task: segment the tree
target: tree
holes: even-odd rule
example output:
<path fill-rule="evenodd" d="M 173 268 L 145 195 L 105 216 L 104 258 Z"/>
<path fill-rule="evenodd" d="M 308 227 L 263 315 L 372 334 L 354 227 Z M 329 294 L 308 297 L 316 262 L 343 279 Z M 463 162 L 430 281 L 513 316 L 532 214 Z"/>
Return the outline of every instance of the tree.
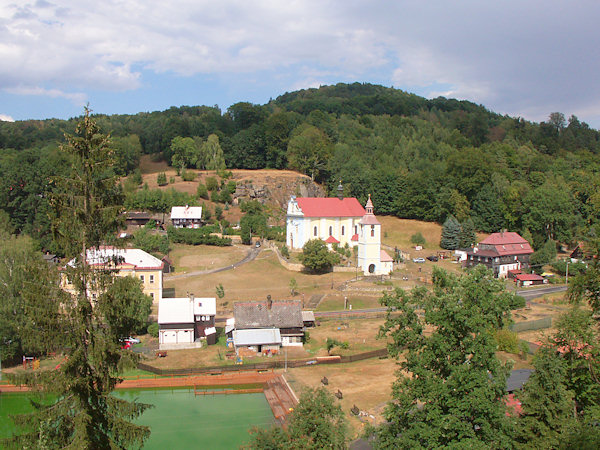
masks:
<path fill-rule="evenodd" d="M 415 244 L 416 245 L 424 246 L 426 242 L 426 241 L 421 232 L 417 232 L 411 236 L 411 243 Z"/>
<path fill-rule="evenodd" d="M 586 270 L 579 272 L 575 277 L 569 286 L 568 297 L 572 303 L 577 303 L 583 300 L 587 301 L 592 309 L 596 314 L 600 313 L 600 259 L 596 256 L 588 266 Z M 588 244 L 592 254 L 596 255 L 600 255 L 600 239 L 593 239 Z"/>
<path fill-rule="evenodd" d="M 311 239 L 304 244 L 303 252 L 299 257 L 300 260 L 305 267 L 311 271 L 318 273 L 322 273 L 332 269 L 332 265 L 339 263 L 339 255 L 328 250 L 327 245 L 322 239 Z"/>
<path fill-rule="evenodd" d="M 201 150 L 201 158 L 198 158 L 197 165 L 198 168 L 204 168 L 208 170 L 224 170 L 226 167 L 223 151 L 219 143 L 219 137 L 215 134 L 210 134 L 207 139 L 202 145 Z"/>
<path fill-rule="evenodd" d="M 306 126 L 302 131 L 291 138 L 288 145 L 287 154 L 288 164 L 289 168 L 302 172 L 310 176 L 312 180 L 321 180 L 324 169 L 332 151 L 332 146 L 327 135 L 317 128 L 313 126 Z"/>
<path fill-rule="evenodd" d="M 172 154 L 171 163 L 172 166 L 176 167 L 178 176 L 185 168 L 196 167 L 197 164 L 201 156 L 201 152 L 196 141 L 190 137 L 186 137 L 176 136 L 171 142 L 170 149 Z"/>
<path fill-rule="evenodd" d="M 473 222 L 471 218 L 467 218 L 461 225 L 461 230 L 459 234 L 459 241 L 458 248 L 468 248 L 476 243 L 476 238 L 475 227 Z"/>
<path fill-rule="evenodd" d="M 166 175 L 164 172 L 160 172 L 157 176 L 157 185 L 159 186 L 163 186 L 168 184 L 167 180 Z"/>
<path fill-rule="evenodd" d="M 445 249 L 453 250 L 459 248 L 459 238 L 461 230 L 460 224 L 453 216 L 449 216 L 444 223 L 443 226 L 441 235 L 440 246 Z"/>
<path fill-rule="evenodd" d="M 431 293 L 421 286 L 409 293 L 399 289 L 382 297 L 381 303 L 388 308 L 388 315 L 379 335 L 391 338 L 388 349 L 391 356 L 405 355 L 406 360 L 400 364 L 402 370 L 393 386 L 393 401 L 389 403 L 385 413 L 386 423 L 376 431 L 376 448 L 436 448 L 459 445 L 478 448 L 509 447 L 511 440 L 510 427 L 506 417 L 503 400 L 508 367 L 501 364 L 495 354 L 494 330 L 504 328 L 510 321 L 510 310 L 520 303 L 513 294 L 506 292 L 502 281 L 495 279 L 492 273 L 483 266 L 478 266 L 460 278 L 435 267 L 433 274 L 433 289 Z M 423 334 L 427 327 L 431 334 Z M 412 375 L 405 376 L 405 370 Z"/>
<path fill-rule="evenodd" d="M 538 351 L 534 359 L 534 366 L 535 370 L 519 395 L 523 410 L 522 415 L 518 418 L 515 439 L 517 443 L 528 448 L 531 444 L 536 448 L 559 448 L 563 434 L 569 430 L 576 424 L 573 414 L 573 403 L 572 394 L 564 384 L 566 373 L 564 361 L 557 355 L 554 349 L 548 346 L 542 346 Z"/>
<path fill-rule="evenodd" d="M 322 387 L 315 390 L 307 389 L 301 395 L 299 401 L 294 410 L 288 417 L 288 425 L 287 429 L 275 427 L 268 430 L 256 428 L 251 431 L 253 439 L 247 448 L 254 449 L 293 449 L 320 450 L 325 448 L 342 450 L 346 448 L 347 423 L 343 411 L 330 392 Z"/>
<path fill-rule="evenodd" d="M 556 242 L 549 240 L 544 243 L 542 248 L 532 254 L 530 258 L 530 265 L 535 268 L 539 272 L 544 265 L 552 263 L 556 258 L 557 253 L 556 246 Z"/>
<path fill-rule="evenodd" d="M 220 299 L 224 298 L 225 294 L 224 288 L 222 284 L 218 284 L 220 285 L 216 286 L 216 294 L 219 299 Z"/>
<path fill-rule="evenodd" d="M 22 447 L 38 447 L 38 443 L 48 441 L 55 447 L 90 448 L 140 447 L 150 434 L 150 428 L 128 422 L 141 414 L 149 405 L 117 399 L 110 394 L 119 380 L 118 375 L 121 364 L 131 356 L 121 350 L 119 339 L 131 332 L 135 318 L 126 317 L 139 299 L 139 288 L 124 289 L 129 282 L 114 284 L 112 271 L 93 268 L 87 262 L 87 249 L 98 247 L 119 230 L 122 198 L 117 178 L 112 171 L 112 151 L 108 137 L 100 133 L 97 125 L 86 108 L 85 114 L 77 126 L 74 135 L 66 135 L 67 142 L 61 149 L 70 155 L 72 163 L 70 176 L 58 179 L 56 192 L 52 195 L 53 218 L 52 227 L 54 235 L 67 257 L 72 258 L 74 262 L 66 267 L 65 273 L 77 291 L 60 305 L 66 325 L 61 327 L 68 357 L 57 370 L 41 372 L 21 380 L 29 385 L 56 394 L 57 401 L 50 405 L 37 405 L 33 413 L 16 417 L 15 421 L 23 432 L 11 438 L 11 445 Z M 130 294 L 137 298 L 123 297 Z M 94 299 L 94 293 L 101 294 Z"/>
<path fill-rule="evenodd" d="M 0 238 L 2 242 L 0 249 L 0 358 L 5 361 L 18 360 L 25 354 L 30 355 L 56 350 L 62 344 L 59 324 L 63 323 L 59 309 L 65 293 L 58 288 L 59 281 L 58 275 L 43 259 L 41 253 L 36 251 L 32 240 L 25 236 L 11 236 L 0 230 Z"/>
<path fill-rule="evenodd" d="M 290 295 L 294 297 L 295 296 L 297 295 L 298 285 L 298 284 L 295 278 L 291 278 L 289 283 Z"/>
<path fill-rule="evenodd" d="M 498 191 L 490 184 L 485 184 L 475 197 L 472 204 L 473 218 L 477 229 L 487 232 L 496 232 L 503 228 L 505 224 L 505 220 L 503 214 L 503 206 L 501 202 L 501 197 Z"/>

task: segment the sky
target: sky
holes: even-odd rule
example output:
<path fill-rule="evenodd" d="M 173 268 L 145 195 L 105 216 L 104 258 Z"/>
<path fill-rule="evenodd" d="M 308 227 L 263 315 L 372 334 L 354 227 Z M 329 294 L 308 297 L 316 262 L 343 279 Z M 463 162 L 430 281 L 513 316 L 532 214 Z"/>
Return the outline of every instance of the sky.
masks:
<path fill-rule="evenodd" d="M 554 111 L 576 116 L 595 128 L 600 128 L 600 30 L 600 1 L 514 0 L 492 1 L 470 0 L 372 0 L 368 1 L 340 0 L 217 0 L 0 0 L 0 121 L 78 117 L 87 103 L 95 113 L 132 114 L 184 105 L 218 105 L 223 111 L 238 101 L 263 104 L 286 92 L 342 82 L 365 82 L 394 87 L 429 98 L 440 96 L 474 101 L 492 111 L 542 122 Z"/>

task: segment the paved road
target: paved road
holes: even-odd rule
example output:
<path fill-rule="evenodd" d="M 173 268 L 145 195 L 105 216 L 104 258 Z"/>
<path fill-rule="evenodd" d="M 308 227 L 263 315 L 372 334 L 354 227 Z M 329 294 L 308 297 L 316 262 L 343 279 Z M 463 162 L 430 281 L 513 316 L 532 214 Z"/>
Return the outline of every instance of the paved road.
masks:
<path fill-rule="evenodd" d="M 254 260 L 261 250 L 261 247 L 258 248 L 252 247 L 248 252 L 246 256 L 241 260 L 231 265 L 215 269 L 206 270 L 202 271 L 195 271 L 181 274 L 177 274 L 170 276 L 165 276 L 165 281 L 186 278 L 201 275 L 211 274 L 234 269 L 239 266 L 248 262 Z"/>
<path fill-rule="evenodd" d="M 546 286 L 546 287 L 526 289 L 521 289 L 514 292 L 523 297 L 527 300 L 531 300 L 552 293 L 567 291 L 567 286 Z M 361 309 L 347 310 L 327 311 L 315 312 L 315 317 L 323 317 L 345 315 L 377 313 L 386 312 L 388 308 L 382 307 L 377 308 Z"/>
<path fill-rule="evenodd" d="M 542 297 L 545 295 L 558 292 L 563 292 L 567 290 L 567 286 L 545 286 L 545 287 L 526 289 L 517 290 L 516 293 L 521 296 L 528 300 L 532 300 L 536 298 Z"/>

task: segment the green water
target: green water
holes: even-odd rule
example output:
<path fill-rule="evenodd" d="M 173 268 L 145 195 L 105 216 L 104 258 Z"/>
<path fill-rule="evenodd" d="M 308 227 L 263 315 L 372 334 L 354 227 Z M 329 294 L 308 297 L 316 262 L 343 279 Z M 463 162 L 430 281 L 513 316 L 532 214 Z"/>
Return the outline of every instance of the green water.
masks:
<path fill-rule="evenodd" d="M 249 440 L 248 429 L 254 426 L 270 426 L 273 422 L 273 414 L 263 394 L 218 395 L 214 396 L 195 396 L 192 389 L 159 389 L 157 390 L 118 390 L 114 395 L 127 400 L 134 400 L 155 405 L 140 417 L 137 422 L 150 427 L 152 431 L 150 438 L 144 447 L 146 449 L 190 448 L 207 449 L 235 449 Z M 31 411 L 27 394 L 0 394 L 0 438 L 10 436 L 15 429 L 7 415 Z"/>

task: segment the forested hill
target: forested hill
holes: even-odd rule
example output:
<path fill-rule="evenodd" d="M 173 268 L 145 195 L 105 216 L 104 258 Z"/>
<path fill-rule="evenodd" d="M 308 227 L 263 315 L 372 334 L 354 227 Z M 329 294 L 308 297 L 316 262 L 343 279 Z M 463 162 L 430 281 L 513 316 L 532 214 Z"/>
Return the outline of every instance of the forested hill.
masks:
<path fill-rule="evenodd" d="M 402 217 L 442 222 L 451 214 L 462 222 L 472 219 L 479 230 L 491 232 L 507 227 L 532 238 L 537 248 L 550 238 L 568 244 L 593 232 L 600 216 L 600 133 L 572 116 L 549 112 L 548 120 L 539 124 L 494 113 L 475 103 L 442 98 L 430 100 L 395 89 L 355 82 L 287 93 L 264 105 L 236 103 L 223 113 L 218 107 L 194 106 L 173 107 L 165 111 L 131 115 L 95 116 L 104 132 L 111 132 L 118 159 L 118 173 L 125 175 L 135 170 L 141 153 L 153 154 L 179 166 L 205 168 L 207 162 L 200 156 L 210 134 L 216 135 L 228 168 L 288 168 L 308 174 L 332 191 L 342 179 L 346 195 L 358 197 L 363 203 L 371 193 L 378 214 L 392 214 Z M 0 205 L 10 216 L 15 228 L 35 235 L 44 233 L 47 213 L 45 195 L 52 187 L 52 177 L 61 172 L 66 163 L 56 151 L 64 132 L 73 133 L 76 121 L 53 120 L 0 123 Z M 185 145 L 171 145 L 176 137 L 189 139 L 176 141 Z"/>

